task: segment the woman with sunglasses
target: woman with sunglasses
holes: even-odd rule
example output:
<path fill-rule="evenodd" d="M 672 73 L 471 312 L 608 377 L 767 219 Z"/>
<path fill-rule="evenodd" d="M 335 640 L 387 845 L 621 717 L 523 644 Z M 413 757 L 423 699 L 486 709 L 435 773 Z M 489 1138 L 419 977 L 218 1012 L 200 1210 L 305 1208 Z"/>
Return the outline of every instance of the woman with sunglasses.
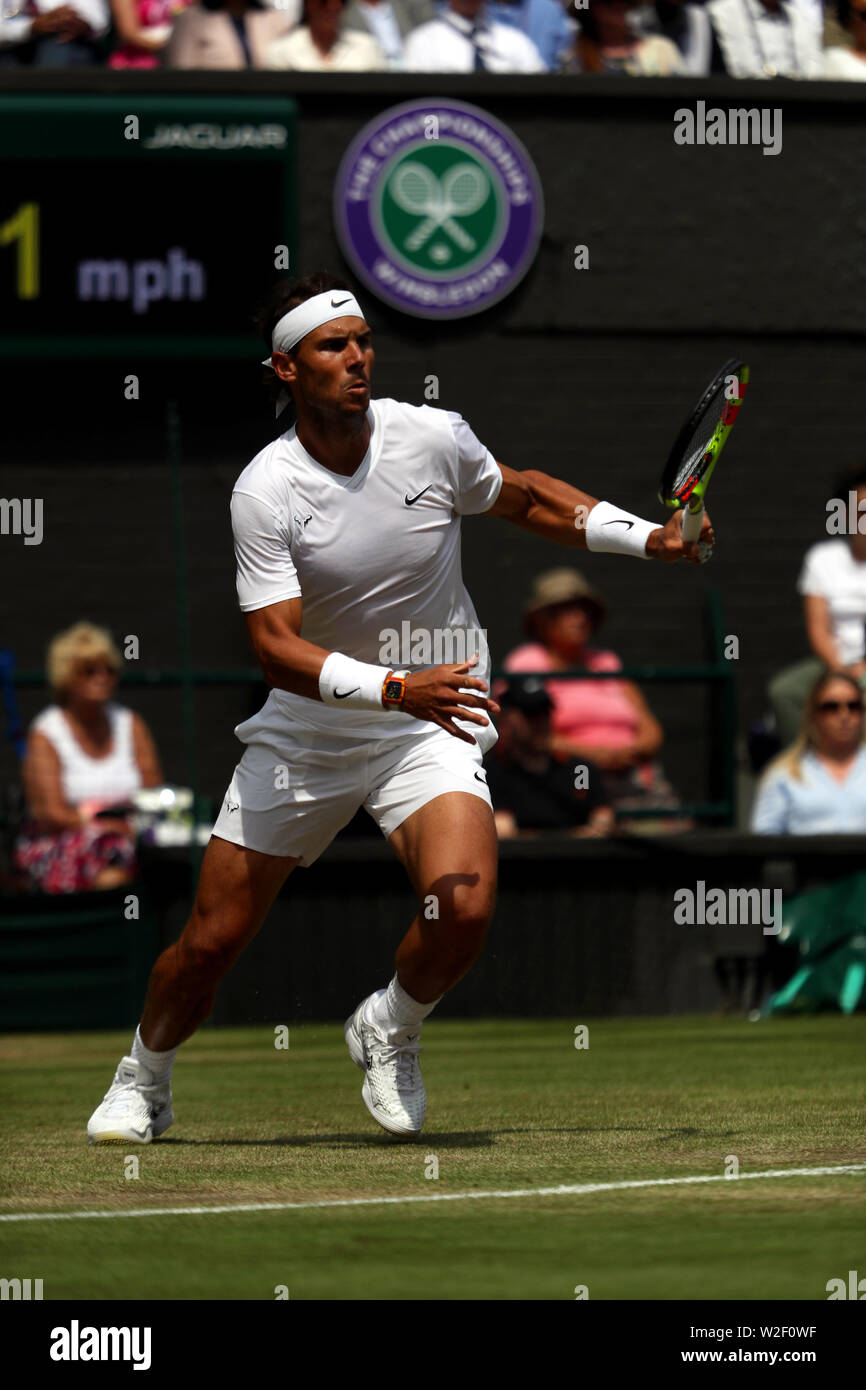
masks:
<path fill-rule="evenodd" d="M 83 621 L 56 636 L 48 648 L 47 674 L 55 699 L 32 723 L 22 769 L 28 816 L 15 847 L 15 865 L 27 886 L 48 894 L 116 887 L 136 876 L 135 841 L 122 809 L 137 789 L 161 785 L 162 775 L 154 741 L 142 717 L 112 701 L 123 660 L 108 632 Z"/>
<path fill-rule="evenodd" d="M 752 814 L 751 829 L 757 833 L 778 834 L 866 833 L 866 750 L 864 746 L 864 697 L 857 680 L 847 673 L 826 671 L 813 686 L 807 700 L 801 732 L 796 741 L 770 765 L 760 783 Z"/>

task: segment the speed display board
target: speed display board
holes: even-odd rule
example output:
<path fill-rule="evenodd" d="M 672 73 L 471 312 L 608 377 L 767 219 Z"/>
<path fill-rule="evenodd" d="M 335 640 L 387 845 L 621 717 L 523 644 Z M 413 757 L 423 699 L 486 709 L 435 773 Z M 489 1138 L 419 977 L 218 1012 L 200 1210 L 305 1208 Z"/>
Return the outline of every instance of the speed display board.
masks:
<path fill-rule="evenodd" d="M 257 299 L 281 272 L 296 271 L 295 218 L 295 103 L 284 98 L 0 97 L 0 356 L 96 357 L 131 351 L 152 357 L 233 357 L 250 351 L 249 317 Z"/>

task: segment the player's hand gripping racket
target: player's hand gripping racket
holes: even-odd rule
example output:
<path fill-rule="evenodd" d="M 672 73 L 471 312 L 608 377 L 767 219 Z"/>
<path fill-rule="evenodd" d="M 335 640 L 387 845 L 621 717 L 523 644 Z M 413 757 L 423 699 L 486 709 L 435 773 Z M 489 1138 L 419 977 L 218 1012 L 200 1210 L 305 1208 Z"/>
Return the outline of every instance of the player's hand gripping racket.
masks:
<path fill-rule="evenodd" d="M 717 461 L 736 419 L 749 382 L 749 367 L 737 359 L 731 359 L 719 369 L 683 425 L 675 440 L 662 475 L 659 491 L 659 501 L 671 509 L 684 508 L 682 539 L 687 542 L 700 540 L 704 510 L 704 497 Z M 702 544 L 700 559 L 704 563 L 713 554 L 711 545 Z"/>

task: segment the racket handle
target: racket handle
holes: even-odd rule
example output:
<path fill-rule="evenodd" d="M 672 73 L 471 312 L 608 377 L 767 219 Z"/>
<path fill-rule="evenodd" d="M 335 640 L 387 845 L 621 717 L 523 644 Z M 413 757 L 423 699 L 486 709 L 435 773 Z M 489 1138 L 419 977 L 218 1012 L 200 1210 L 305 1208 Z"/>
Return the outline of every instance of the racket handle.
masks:
<path fill-rule="evenodd" d="M 682 531 L 682 537 L 685 542 L 697 541 L 700 537 L 704 512 L 702 505 L 695 513 L 688 510 L 684 512 Z"/>

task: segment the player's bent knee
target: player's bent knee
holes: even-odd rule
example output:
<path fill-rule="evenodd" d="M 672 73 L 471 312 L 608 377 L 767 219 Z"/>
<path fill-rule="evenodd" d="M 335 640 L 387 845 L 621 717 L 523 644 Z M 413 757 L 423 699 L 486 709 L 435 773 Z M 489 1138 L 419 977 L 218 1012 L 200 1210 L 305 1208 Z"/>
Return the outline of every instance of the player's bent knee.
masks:
<path fill-rule="evenodd" d="M 182 971 L 203 982 L 213 982 L 219 980 L 232 966 L 241 952 L 249 934 L 246 923 L 242 920 L 224 916 L 219 922 L 204 922 L 195 915 L 178 942 L 177 961 Z"/>
<path fill-rule="evenodd" d="M 450 914 L 444 925 L 446 929 L 443 950 L 456 962 L 475 959 L 483 946 L 490 924 L 493 911 L 481 904 L 476 905 L 468 904 Z"/>

